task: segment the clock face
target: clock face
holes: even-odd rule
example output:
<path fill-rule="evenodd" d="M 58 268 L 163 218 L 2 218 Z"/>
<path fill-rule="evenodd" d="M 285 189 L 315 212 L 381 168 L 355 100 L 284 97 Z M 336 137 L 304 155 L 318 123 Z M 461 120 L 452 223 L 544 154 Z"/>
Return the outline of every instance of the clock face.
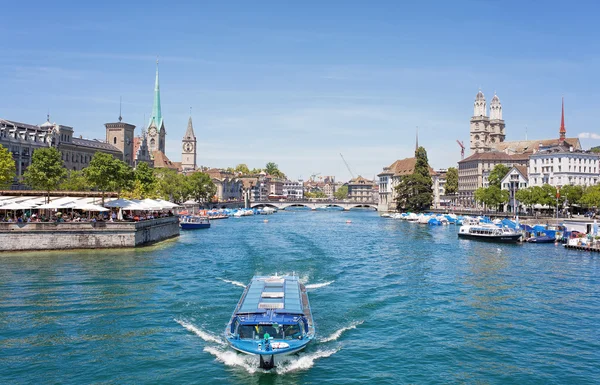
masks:
<path fill-rule="evenodd" d="M 151 129 L 150 127 L 149 134 L 152 136 L 156 136 L 157 132 L 156 128 L 154 127 L 152 127 Z"/>
<path fill-rule="evenodd" d="M 184 143 L 183 146 L 184 151 L 189 152 L 191 152 L 193 149 L 193 147 L 191 143 L 187 142 L 188 143 Z"/>

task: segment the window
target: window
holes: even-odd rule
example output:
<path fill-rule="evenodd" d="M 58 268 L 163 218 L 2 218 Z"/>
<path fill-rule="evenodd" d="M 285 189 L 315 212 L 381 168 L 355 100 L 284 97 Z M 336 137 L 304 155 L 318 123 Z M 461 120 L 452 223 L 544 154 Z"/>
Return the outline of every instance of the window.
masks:
<path fill-rule="evenodd" d="M 113 139 L 113 144 L 117 144 L 117 139 L 115 136 Z"/>

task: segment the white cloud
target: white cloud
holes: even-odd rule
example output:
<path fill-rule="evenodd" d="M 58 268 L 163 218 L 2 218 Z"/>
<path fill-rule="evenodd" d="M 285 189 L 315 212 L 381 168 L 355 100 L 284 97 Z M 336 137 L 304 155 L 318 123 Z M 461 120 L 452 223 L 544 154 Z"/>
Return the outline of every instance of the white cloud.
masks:
<path fill-rule="evenodd" d="M 578 134 L 578 137 L 581 139 L 592 139 L 599 140 L 600 138 L 600 134 L 585 132 Z"/>

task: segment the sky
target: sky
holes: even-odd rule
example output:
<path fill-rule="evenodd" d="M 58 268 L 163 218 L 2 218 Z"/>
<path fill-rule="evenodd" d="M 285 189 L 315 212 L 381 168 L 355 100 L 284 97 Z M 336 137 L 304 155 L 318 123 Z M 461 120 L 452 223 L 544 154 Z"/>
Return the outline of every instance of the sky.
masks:
<path fill-rule="evenodd" d="M 147 123 L 152 108 L 156 61 L 159 56 L 162 112 L 167 132 L 166 155 L 173 161 L 181 161 L 181 142 L 191 112 L 198 143 L 198 165 L 214 167 L 233 167 L 241 162 L 258 169 L 273 161 L 292 179 L 308 179 L 311 174 L 332 175 L 344 182 L 352 177 L 339 154 L 347 160 L 352 174 L 372 178 L 395 160 L 413 156 L 417 125 L 420 143 L 427 151 L 430 164 L 434 169 L 453 167 L 460 158 L 459 139 L 467 145 L 475 95 L 480 88 L 489 103 L 496 92 L 502 102 L 507 140 L 556 138 L 560 124 L 561 97 L 565 98 L 565 121 L 568 137 L 579 136 L 585 149 L 600 144 L 600 129 L 597 114 L 600 98 L 600 33 L 596 25 L 600 2 L 453 1 L 248 1 L 167 1 L 37 2 L 7 2 L 2 5 L 3 28 L 0 37 L 0 117 L 30 124 L 43 124 L 49 111 L 52 122 L 70 126 L 85 138 L 105 138 L 104 123 L 117 121 L 121 97 L 123 121 L 136 125 L 136 136 Z"/>

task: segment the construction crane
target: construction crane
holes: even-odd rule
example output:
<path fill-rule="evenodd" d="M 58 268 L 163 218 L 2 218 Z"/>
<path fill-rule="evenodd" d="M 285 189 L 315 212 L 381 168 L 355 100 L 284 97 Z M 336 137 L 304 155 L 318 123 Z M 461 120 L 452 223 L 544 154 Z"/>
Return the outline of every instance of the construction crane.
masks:
<path fill-rule="evenodd" d="M 461 159 L 464 159 L 465 149 L 464 143 L 458 140 L 456 140 L 456 141 L 461 148 Z"/>
<path fill-rule="evenodd" d="M 347 168 L 350 173 L 352 177 L 353 180 L 355 178 L 354 175 L 345 159 L 341 153 L 340 154 L 340 155 Z"/>
<path fill-rule="evenodd" d="M 320 171 L 319 173 L 315 173 L 311 174 L 309 179 L 310 181 L 314 181 L 315 177 L 321 174 Z"/>

